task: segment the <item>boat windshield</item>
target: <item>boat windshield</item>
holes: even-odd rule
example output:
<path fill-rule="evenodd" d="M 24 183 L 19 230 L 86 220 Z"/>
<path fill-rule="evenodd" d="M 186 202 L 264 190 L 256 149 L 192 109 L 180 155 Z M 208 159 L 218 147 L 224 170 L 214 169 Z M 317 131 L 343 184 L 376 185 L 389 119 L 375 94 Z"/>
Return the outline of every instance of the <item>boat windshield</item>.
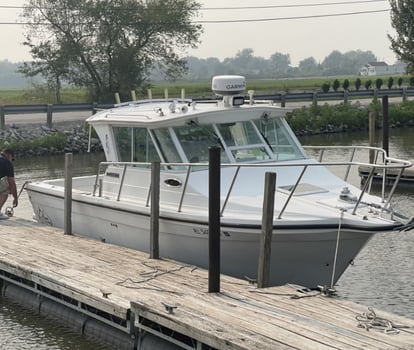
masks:
<path fill-rule="evenodd" d="M 222 147 L 221 158 L 221 163 L 252 162 L 257 162 L 273 160 L 295 160 L 305 158 L 300 145 L 289 131 L 289 128 L 284 120 L 280 118 L 259 118 L 254 120 L 217 124 L 200 125 L 196 123 L 174 127 L 149 130 L 145 128 L 117 127 L 112 128 L 116 142 L 120 161 L 131 162 L 151 162 L 156 161 L 172 163 L 190 162 L 195 163 L 203 163 L 208 162 L 210 146 L 218 146 Z"/>

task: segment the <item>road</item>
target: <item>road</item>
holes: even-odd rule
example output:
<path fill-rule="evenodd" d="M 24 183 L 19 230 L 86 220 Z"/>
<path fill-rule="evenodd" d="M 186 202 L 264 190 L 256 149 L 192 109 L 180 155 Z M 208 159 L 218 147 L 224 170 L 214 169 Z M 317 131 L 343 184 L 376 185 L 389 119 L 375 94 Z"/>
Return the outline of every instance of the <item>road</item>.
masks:
<path fill-rule="evenodd" d="M 17 125 L 30 124 L 47 124 L 47 118 L 46 113 L 32 113 L 28 114 L 5 114 L 5 125 L 9 126 L 13 124 Z M 83 121 L 87 119 L 91 115 L 91 111 L 73 111 L 71 112 L 64 112 L 54 113 L 52 117 L 52 124 L 58 122 L 70 122 Z"/>

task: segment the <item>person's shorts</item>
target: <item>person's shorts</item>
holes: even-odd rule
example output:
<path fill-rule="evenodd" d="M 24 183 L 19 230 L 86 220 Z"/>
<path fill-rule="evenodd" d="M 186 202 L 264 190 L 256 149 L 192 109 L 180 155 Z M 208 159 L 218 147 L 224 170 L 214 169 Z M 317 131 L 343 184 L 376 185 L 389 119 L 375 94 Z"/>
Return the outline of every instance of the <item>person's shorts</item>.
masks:
<path fill-rule="evenodd" d="M 0 179 L 0 195 L 5 194 L 9 194 L 10 192 L 8 180 L 6 176 Z"/>

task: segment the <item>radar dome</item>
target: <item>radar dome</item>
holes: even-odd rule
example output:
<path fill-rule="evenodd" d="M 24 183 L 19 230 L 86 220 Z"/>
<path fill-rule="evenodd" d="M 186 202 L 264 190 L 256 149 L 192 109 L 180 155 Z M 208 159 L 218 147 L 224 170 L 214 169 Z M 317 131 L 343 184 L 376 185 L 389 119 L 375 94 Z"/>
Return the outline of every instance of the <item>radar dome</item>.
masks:
<path fill-rule="evenodd" d="M 246 85 L 246 81 L 245 77 L 236 75 L 227 75 L 223 76 L 217 76 L 213 77 L 212 82 L 212 91 L 217 95 L 224 96 L 228 96 L 241 94 L 245 91 Z"/>

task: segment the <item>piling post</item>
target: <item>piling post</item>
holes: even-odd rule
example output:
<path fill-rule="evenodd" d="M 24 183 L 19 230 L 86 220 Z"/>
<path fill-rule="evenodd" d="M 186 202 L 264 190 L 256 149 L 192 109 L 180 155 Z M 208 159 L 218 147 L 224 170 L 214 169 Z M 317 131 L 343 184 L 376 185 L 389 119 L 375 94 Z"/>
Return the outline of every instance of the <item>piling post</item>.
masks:
<path fill-rule="evenodd" d="M 160 162 L 152 162 L 151 167 L 151 212 L 150 235 L 150 258 L 155 259 L 159 259 L 159 211 L 160 189 Z"/>
<path fill-rule="evenodd" d="M 274 203 L 276 183 L 276 173 L 268 172 L 265 175 L 265 182 L 263 204 L 262 229 L 260 244 L 260 248 L 258 268 L 258 275 L 257 284 L 258 288 L 265 288 L 270 286 L 270 282 L 271 249 L 273 228 L 274 208 Z"/>
<path fill-rule="evenodd" d="M 72 184 L 73 162 L 73 153 L 65 153 L 65 180 L 64 187 L 64 234 L 71 235 L 72 233 L 72 223 L 71 219 L 72 209 Z"/>
<path fill-rule="evenodd" d="M 52 104 L 48 104 L 47 107 L 47 124 L 48 128 L 52 128 L 52 120 L 53 106 Z"/>
<path fill-rule="evenodd" d="M 0 105 L 0 127 L 1 129 L 5 129 L 5 114 L 4 105 Z"/>
<path fill-rule="evenodd" d="M 209 266 L 208 277 L 209 275 L 208 290 L 209 293 L 220 292 L 220 185 L 221 181 L 220 176 L 220 153 L 221 149 L 217 146 L 213 146 L 209 148 Z"/>
<path fill-rule="evenodd" d="M 384 149 L 387 156 L 389 155 L 389 125 L 388 100 L 388 96 L 386 95 L 382 97 L 382 104 L 383 124 L 383 129 L 382 127 L 383 133 L 383 149 Z"/>

